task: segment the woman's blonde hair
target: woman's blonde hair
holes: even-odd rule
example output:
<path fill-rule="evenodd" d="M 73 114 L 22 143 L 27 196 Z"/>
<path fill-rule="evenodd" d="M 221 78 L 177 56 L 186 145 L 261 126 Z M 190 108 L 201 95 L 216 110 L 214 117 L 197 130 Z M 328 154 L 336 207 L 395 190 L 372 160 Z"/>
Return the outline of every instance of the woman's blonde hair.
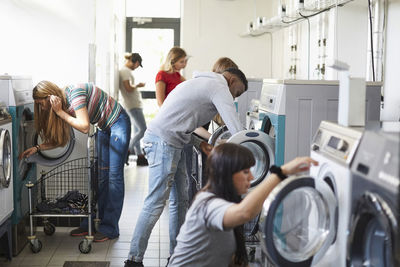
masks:
<path fill-rule="evenodd" d="M 172 71 L 173 69 L 173 65 L 178 61 L 183 58 L 186 58 L 187 56 L 186 52 L 181 48 L 179 47 L 174 47 L 172 48 L 171 48 L 167 55 L 165 62 L 161 67 L 161 70 L 166 71 Z"/>
<path fill-rule="evenodd" d="M 216 72 L 222 74 L 226 69 L 230 68 L 234 68 L 238 69 L 238 65 L 234 63 L 234 61 L 227 57 L 220 57 L 215 63 L 212 69 L 213 72 Z"/>
<path fill-rule="evenodd" d="M 49 143 L 56 146 L 65 146 L 69 142 L 70 136 L 71 126 L 67 122 L 62 119 L 53 111 L 51 107 L 47 110 L 42 110 L 39 104 L 35 102 L 34 107 L 34 120 L 35 128 L 37 132 L 45 143 Z M 34 87 L 32 96 L 34 100 L 41 99 L 45 99 L 50 96 L 54 95 L 60 98 L 62 104 L 62 108 L 65 112 L 67 109 L 67 104 L 65 95 L 63 91 L 56 85 L 48 81 L 41 81 Z"/>

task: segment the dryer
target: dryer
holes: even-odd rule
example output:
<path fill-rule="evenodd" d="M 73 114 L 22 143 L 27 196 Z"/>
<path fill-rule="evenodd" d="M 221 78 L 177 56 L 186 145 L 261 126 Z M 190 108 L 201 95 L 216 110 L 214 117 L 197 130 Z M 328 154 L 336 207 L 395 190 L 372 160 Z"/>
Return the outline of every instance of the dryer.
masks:
<path fill-rule="evenodd" d="M 313 135 L 318 128 L 322 120 L 337 121 L 338 107 L 339 85 L 338 81 L 287 80 L 276 80 L 264 79 L 259 104 L 258 113 L 252 116 L 258 117 L 261 126 L 260 130 L 275 138 L 275 159 L 276 165 L 281 165 L 293 159 L 298 156 L 303 156 L 310 155 L 310 147 Z M 366 117 L 367 121 L 379 121 L 380 115 L 381 83 L 367 83 L 366 102 Z"/>
<path fill-rule="evenodd" d="M 400 266 L 399 213 L 399 185 L 400 173 L 399 175 L 400 163 L 399 159 L 400 153 L 400 132 L 375 131 L 367 130 L 363 136 L 357 153 L 351 168 L 352 172 L 351 211 L 350 233 L 348 241 L 347 259 L 349 266 L 370 266 L 391 267 Z"/>
<path fill-rule="evenodd" d="M 13 190 L 12 149 L 12 122 L 11 117 L 5 109 L 4 107 L 0 107 L 0 227 L 7 220 L 10 218 L 14 209 L 13 206 Z"/>
<path fill-rule="evenodd" d="M 311 154 L 314 159 L 319 161 L 319 166 L 311 167 L 310 174 L 286 179 L 274 188 L 264 203 L 260 223 L 260 238 L 263 250 L 269 259 L 277 266 L 299 266 L 303 267 L 314 266 L 328 267 L 330 266 L 341 267 L 345 266 L 346 244 L 346 233 L 349 215 L 349 199 L 350 171 L 349 167 L 362 134 L 362 128 L 348 128 L 329 122 L 323 121 L 314 137 Z"/>

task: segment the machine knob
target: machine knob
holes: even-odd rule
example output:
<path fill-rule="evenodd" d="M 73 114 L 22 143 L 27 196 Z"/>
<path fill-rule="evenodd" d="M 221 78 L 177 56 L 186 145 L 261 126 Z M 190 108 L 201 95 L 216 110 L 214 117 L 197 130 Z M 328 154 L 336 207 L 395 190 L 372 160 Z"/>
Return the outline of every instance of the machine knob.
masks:
<path fill-rule="evenodd" d="M 338 143 L 337 149 L 343 152 L 346 152 L 348 148 L 348 143 L 346 141 L 342 140 Z"/>

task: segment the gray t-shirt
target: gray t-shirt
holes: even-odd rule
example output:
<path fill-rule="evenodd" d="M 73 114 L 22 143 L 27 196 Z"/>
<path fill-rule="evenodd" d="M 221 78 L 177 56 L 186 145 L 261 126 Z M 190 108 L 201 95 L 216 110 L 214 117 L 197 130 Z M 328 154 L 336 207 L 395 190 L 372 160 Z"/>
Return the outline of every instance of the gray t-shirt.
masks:
<path fill-rule="evenodd" d="M 148 131 L 157 136 L 174 147 L 181 148 L 191 140 L 191 133 L 197 128 L 211 121 L 214 116 L 219 113 L 232 135 L 244 129 L 239 120 L 234 104 L 233 97 L 230 92 L 227 82 L 223 75 L 210 72 L 194 73 L 194 78 L 181 83 L 168 95 L 155 118 L 151 122 L 148 126 Z"/>
<path fill-rule="evenodd" d="M 228 266 L 236 249 L 236 244 L 233 229 L 223 229 L 223 218 L 226 211 L 229 206 L 234 204 L 220 198 L 212 198 L 205 204 L 204 200 L 214 195 L 208 192 L 200 192 L 196 197 L 186 216 L 184 224 L 183 224 L 177 237 L 177 245 L 171 258 L 168 267 L 180 266 L 213 267 L 218 266 L 223 267 Z"/>

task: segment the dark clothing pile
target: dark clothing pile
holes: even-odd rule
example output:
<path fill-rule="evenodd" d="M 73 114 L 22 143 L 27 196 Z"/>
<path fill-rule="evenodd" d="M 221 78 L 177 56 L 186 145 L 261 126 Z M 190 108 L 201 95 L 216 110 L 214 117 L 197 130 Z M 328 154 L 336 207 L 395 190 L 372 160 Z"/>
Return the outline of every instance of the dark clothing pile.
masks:
<path fill-rule="evenodd" d="M 61 213 L 76 214 L 87 213 L 88 199 L 87 194 L 83 194 L 76 190 L 72 191 L 68 191 L 62 198 L 58 198 L 54 201 L 46 200 L 41 202 L 37 204 L 36 208 L 38 212 L 55 213 Z"/>

